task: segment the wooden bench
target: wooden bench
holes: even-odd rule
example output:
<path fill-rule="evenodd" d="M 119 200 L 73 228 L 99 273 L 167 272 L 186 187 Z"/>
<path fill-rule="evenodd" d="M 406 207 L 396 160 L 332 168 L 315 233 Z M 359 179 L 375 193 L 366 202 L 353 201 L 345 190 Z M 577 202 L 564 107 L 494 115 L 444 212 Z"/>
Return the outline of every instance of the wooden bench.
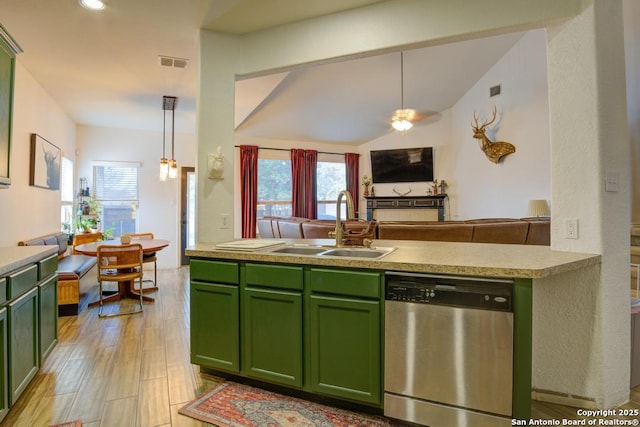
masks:
<path fill-rule="evenodd" d="M 59 316 L 77 315 L 79 311 L 80 295 L 80 280 L 88 274 L 97 263 L 97 258 L 80 254 L 67 254 L 68 244 L 68 238 L 66 234 L 59 232 L 44 236 L 19 242 L 18 246 L 51 245 L 58 245 L 58 259 L 59 259 L 57 272 L 58 276 L 58 312 Z"/>

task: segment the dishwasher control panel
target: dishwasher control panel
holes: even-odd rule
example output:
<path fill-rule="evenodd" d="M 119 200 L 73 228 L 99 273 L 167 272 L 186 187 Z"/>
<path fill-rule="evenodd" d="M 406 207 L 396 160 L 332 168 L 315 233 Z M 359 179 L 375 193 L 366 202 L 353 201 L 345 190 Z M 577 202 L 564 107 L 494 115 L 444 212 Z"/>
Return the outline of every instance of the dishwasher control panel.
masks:
<path fill-rule="evenodd" d="M 389 301 L 409 302 L 413 303 L 443 305 L 505 311 L 512 311 L 512 301 L 513 287 L 512 282 L 508 281 L 493 282 L 482 280 L 461 279 L 449 277 L 386 275 L 385 299 Z"/>

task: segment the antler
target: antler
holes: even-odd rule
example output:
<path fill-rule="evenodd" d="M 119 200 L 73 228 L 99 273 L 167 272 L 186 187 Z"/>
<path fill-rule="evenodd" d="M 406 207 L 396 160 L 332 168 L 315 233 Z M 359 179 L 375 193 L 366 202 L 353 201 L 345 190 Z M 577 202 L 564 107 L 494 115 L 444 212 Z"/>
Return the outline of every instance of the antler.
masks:
<path fill-rule="evenodd" d="M 409 186 L 409 190 L 406 192 L 402 193 L 397 191 L 395 187 L 393 188 L 393 192 L 397 194 L 402 197 L 407 195 L 407 194 L 411 193 L 412 190 Z"/>
<path fill-rule="evenodd" d="M 497 114 L 497 108 L 495 105 L 492 114 L 492 119 L 488 121 L 486 121 L 481 125 L 478 124 L 478 120 L 479 118 L 477 115 L 475 111 L 474 112 L 474 117 L 475 127 L 472 122 L 472 127 L 476 130 L 484 130 L 485 127 L 491 124 L 495 121 Z"/>

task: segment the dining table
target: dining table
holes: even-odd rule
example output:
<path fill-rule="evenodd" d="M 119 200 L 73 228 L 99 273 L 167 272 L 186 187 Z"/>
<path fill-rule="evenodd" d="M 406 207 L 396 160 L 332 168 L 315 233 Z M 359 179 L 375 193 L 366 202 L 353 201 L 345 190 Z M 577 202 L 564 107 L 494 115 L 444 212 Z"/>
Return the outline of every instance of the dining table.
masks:
<path fill-rule="evenodd" d="M 141 295 L 133 289 L 133 281 L 118 282 L 118 291 L 110 294 L 102 298 L 102 302 L 108 302 L 117 301 L 121 299 L 128 298 L 139 299 Z M 132 238 L 130 243 L 139 243 L 142 247 L 143 254 L 149 254 L 157 252 L 170 245 L 169 240 L 161 239 L 144 239 Z M 98 247 L 104 245 L 123 245 L 118 237 L 117 239 L 108 240 L 85 243 L 74 247 L 75 251 L 88 256 L 96 257 L 97 253 Z M 153 302 L 154 298 L 142 294 L 143 301 Z M 100 304 L 100 299 L 89 303 L 89 308 Z M 152 288 L 143 288 L 141 292 L 149 291 L 158 290 L 154 287 Z"/>

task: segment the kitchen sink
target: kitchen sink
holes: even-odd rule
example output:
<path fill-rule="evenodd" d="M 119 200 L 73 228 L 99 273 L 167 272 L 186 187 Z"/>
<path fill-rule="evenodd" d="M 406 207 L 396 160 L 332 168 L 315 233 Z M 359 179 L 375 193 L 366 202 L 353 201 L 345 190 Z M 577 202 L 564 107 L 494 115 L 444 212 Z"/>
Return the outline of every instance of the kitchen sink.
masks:
<path fill-rule="evenodd" d="M 271 251 L 271 253 L 287 254 L 308 255 L 316 255 L 326 251 L 328 249 L 323 247 L 299 246 L 289 246 L 291 247 L 286 247 L 278 249 Z"/>
<path fill-rule="evenodd" d="M 327 256 L 349 258 L 360 258 L 375 259 L 380 258 L 386 255 L 394 250 L 396 248 L 388 247 L 378 247 L 374 248 L 338 248 L 327 250 L 319 254 L 321 256 Z"/>
<path fill-rule="evenodd" d="M 376 247 L 372 248 L 356 247 L 341 247 L 337 248 L 332 246 L 318 246 L 295 245 L 278 248 L 268 252 L 272 254 L 316 256 L 325 257 L 355 258 L 362 259 L 377 259 L 382 257 L 393 251 L 395 247 Z"/>

